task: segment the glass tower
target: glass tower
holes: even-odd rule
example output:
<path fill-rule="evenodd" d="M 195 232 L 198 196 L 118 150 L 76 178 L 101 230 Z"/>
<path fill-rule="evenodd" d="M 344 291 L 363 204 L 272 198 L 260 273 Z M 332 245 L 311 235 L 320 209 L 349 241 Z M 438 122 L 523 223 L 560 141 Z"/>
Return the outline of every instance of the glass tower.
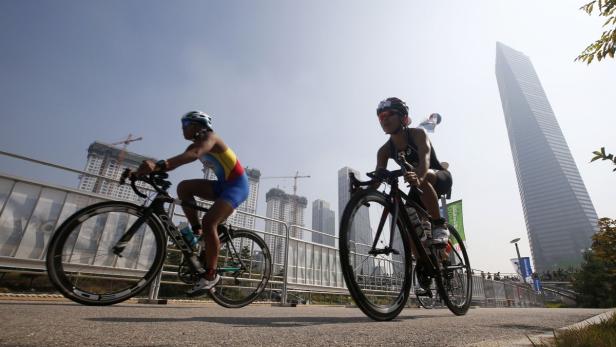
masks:
<path fill-rule="evenodd" d="M 592 235 L 597 231 L 597 215 L 549 102 L 530 59 L 526 55 L 499 42 L 496 46 L 496 75 L 511 148 L 532 255 L 536 271 L 541 272 L 554 269 L 580 265 L 582 259 L 582 252 L 590 247 Z"/>

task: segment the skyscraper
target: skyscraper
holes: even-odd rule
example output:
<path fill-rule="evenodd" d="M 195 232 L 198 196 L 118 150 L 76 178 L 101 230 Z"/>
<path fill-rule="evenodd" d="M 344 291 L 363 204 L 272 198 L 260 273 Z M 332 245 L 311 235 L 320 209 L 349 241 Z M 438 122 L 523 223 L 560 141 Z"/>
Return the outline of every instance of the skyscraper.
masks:
<path fill-rule="evenodd" d="M 328 202 L 321 200 L 314 200 L 312 206 L 312 229 L 318 231 L 325 233 L 329 235 L 335 236 L 335 213 L 331 210 Z M 312 242 L 319 244 L 328 245 L 334 247 L 335 245 L 335 241 L 334 237 L 330 237 L 322 234 L 313 233 L 312 238 Z"/>
<path fill-rule="evenodd" d="M 360 177 L 360 173 L 358 171 L 348 167 L 342 167 L 338 172 L 338 206 L 339 222 L 342 217 L 343 212 L 347 204 L 350 199 L 350 188 L 349 173 L 353 173 L 358 179 Z"/>
<path fill-rule="evenodd" d="M 155 161 L 156 159 L 147 157 L 131 152 L 126 152 L 123 161 L 118 160 L 121 150 L 110 145 L 99 142 L 94 142 L 89 146 L 88 151 L 87 162 L 84 171 L 90 173 L 115 180 L 118 180 L 123 171 L 127 168 L 135 171 L 143 160 L 151 160 Z M 80 176 L 79 189 L 112 197 L 136 201 L 139 199 L 128 184 L 121 186 L 116 182 L 87 175 Z M 141 187 L 146 186 L 142 183 L 138 181 L 137 185 Z"/>
<path fill-rule="evenodd" d="M 273 188 L 266 193 L 266 201 L 267 205 L 266 216 L 270 218 L 283 221 L 290 224 L 304 225 L 304 211 L 307 206 L 307 198 L 288 194 L 281 189 Z M 264 239 L 268 246 L 272 255 L 274 262 L 277 263 L 284 259 L 284 239 L 265 234 Z M 286 236 L 285 228 L 279 223 L 270 221 L 266 221 L 265 228 L 265 232 L 285 236 Z M 302 239 L 303 235 L 302 229 L 290 228 L 290 236 L 298 239 Z"/>
<path fill-rule="evenodd" d="M 496 75 L 512 153 L 532 255 L 536 270 L 540 272 L 553 268 L 578 265 L 582 260 L 582 252 L 591 245 L 591 237 L 597 229 L 597 215 L 537 74 L 529 58 L 522 53 L 499 42 L 496 47 Z"/>
<path fill-rule="evenodd" d="M 356 213 L 349 238 L 354 244 L 351 246 L 355 247 L 354 252 L 361 254 L 367 254 L 370 249 L 373 242 L 373 236 L 368 208 L 362 207 Z M 339 214 L 339 218 L 341 218 L 344 212 L 344 210 L 351 196 L 350 191 L 350 184 L 349 173 L 354 173 L 355 177 L 359 179 L 361 176 L 357 170 L 347 167 L 343 167 L 338 172 L 338 192 Z M 364 273 L 372 273 L 375 268 L 373 262 L 364 262 L 363 267 Z"/>
<path fill-rule="evenodd" d="M 258 191 L 261 173 L 258 169 L 250 168 L 245 168 L 245 171 L 248 177 L 249 189 L 249 194 L 246 200 L 238 206 L 237 211 L 253 214 L 256 214 L 257 208 Z M 239 213 L 235 213 L 227 220 L 233 225 L 249 229 L 255 229 L 255 217 L 250 216 Z M 218 180 L 213 170 L 208 167 L 204 167 L 203 171 L 204 173 L 204 178 L 210 180 Z"/>

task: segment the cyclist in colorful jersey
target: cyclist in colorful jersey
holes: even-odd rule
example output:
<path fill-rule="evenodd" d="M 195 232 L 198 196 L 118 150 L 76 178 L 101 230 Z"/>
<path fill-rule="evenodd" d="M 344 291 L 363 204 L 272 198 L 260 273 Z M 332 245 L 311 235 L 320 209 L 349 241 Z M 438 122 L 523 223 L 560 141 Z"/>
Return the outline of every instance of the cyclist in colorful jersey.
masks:
<path fill-rule="evenodd" d="M 201 224 L 195 210 L 186 206 L 181 206 L 195 235 L 202 235 L 205 245 L 203 262 L 206 271 L 203 277 L 197 282 L 195 286 L 186 292 L 190 296 L 202 295 L 218 283 L 220 277 L 216 272 L 216 267 L 220 244 L 217 231 L 218 225 L 228 218 L 233 212 L 248 196 L 249 190 L 247 177 L 236 155 L 217 133 L 213 132 L 211 116 L 200 111 L 190 111 L 181 118 L 184 138 L 192 142 L 183 153 L 168 159 L 156 162 L 144 161 L 138 170 L 136 174 L 147 174 L 154 170 L 169 171 L 188 163 L 199 160 L 205 165 L 213 169 L 217 177 L 216 181 L 201 179 L 186 180 L 179 183 L 177 189 L 178 197 L 183 201 L 195 203 L 195 197 L 197 197 L 214 202 L 209 211 L 203 218 Z"/>
<path fill-rule="evenodd" d="M 380 102 L 376 111 L 382 128 L 391 138 L 377 151 L 377 170 L 386 168 L 388 159 L 392 159 L 401 165 L 398 155 L 402 154 L 407 162 L 411 164 L 415 169 L 407 173 L 404 178 L 409 184 L 419 187 L 423 192 L 420 199 L 432 218 L 432 244 L 444 248 L 448 246 L 449 232 L 445 220 L 441 215 L 437 197 L 451 192 L 452 180 L 450 172 L 444 168 L 438 160 L 433 147 L 424 130 L 420 128 L 409 128 L 411 121 L 407 104 L 399 98 L 391 97 Z M 425 291 L 425 285 L 429 285 L 429 279 L 426 279 L 421 270 L 421 263 L 419 259 L 417 272 L 419 281 Z"/>

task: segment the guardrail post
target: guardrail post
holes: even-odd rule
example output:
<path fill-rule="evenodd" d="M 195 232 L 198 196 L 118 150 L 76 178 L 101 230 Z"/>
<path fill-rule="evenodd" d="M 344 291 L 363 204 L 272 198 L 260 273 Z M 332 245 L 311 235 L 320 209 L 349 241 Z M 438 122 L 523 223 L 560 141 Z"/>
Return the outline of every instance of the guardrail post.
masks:
<path fill-rule="evenodd" d="M 284 223 L 286 231 L 286 239 L 284 261 L 284 271 L 283 284 L 281 302 L 281 306 L 287 307 L 295 305 L 289 305 L 287 301 L 287 291 L 288 275 L 289 267 L 288 256 L 290 237 L 290 228 L 288 224 Z"/>
<path fill-rule="evenodd" d="M 159 299 L 158 296 L 161 282 L 164 263 L 163 266 L 151 284 L 150 287 L 148 299 L 142 300 L 138 300 L 139 303 L 150 304 L 167 304 L 167 299 Z M 168 210 L 169 221 L 172 223 L 174 212 L 175 207 L 175 203 L 170 203 Z"/>

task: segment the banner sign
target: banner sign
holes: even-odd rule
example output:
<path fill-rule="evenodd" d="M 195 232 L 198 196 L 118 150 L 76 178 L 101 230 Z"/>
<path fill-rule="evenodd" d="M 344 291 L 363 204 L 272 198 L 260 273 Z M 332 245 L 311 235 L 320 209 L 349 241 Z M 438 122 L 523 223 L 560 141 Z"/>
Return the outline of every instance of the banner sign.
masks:
<path fill-rule="evenodd" d="M 456 229 L 464 243 L 466 240 L 463 222 L 462 200 L 458 200 L 447 204 L 447 209 L 448 223 Z M 458 242 L 453 241 L 454 245 Z"/>
<path fill-rule="evenodd" d="M 510 258 L 515 271 L 518 275 L 521 283 L 526 279 L 526 283 L 530 283 L 530 284 L 534 283 L 532 276 L 532 270 L 529 257 L 521 257 L 520 259 L 522 263 L 520 267 L 518 263 L 518 258 Z"/>

